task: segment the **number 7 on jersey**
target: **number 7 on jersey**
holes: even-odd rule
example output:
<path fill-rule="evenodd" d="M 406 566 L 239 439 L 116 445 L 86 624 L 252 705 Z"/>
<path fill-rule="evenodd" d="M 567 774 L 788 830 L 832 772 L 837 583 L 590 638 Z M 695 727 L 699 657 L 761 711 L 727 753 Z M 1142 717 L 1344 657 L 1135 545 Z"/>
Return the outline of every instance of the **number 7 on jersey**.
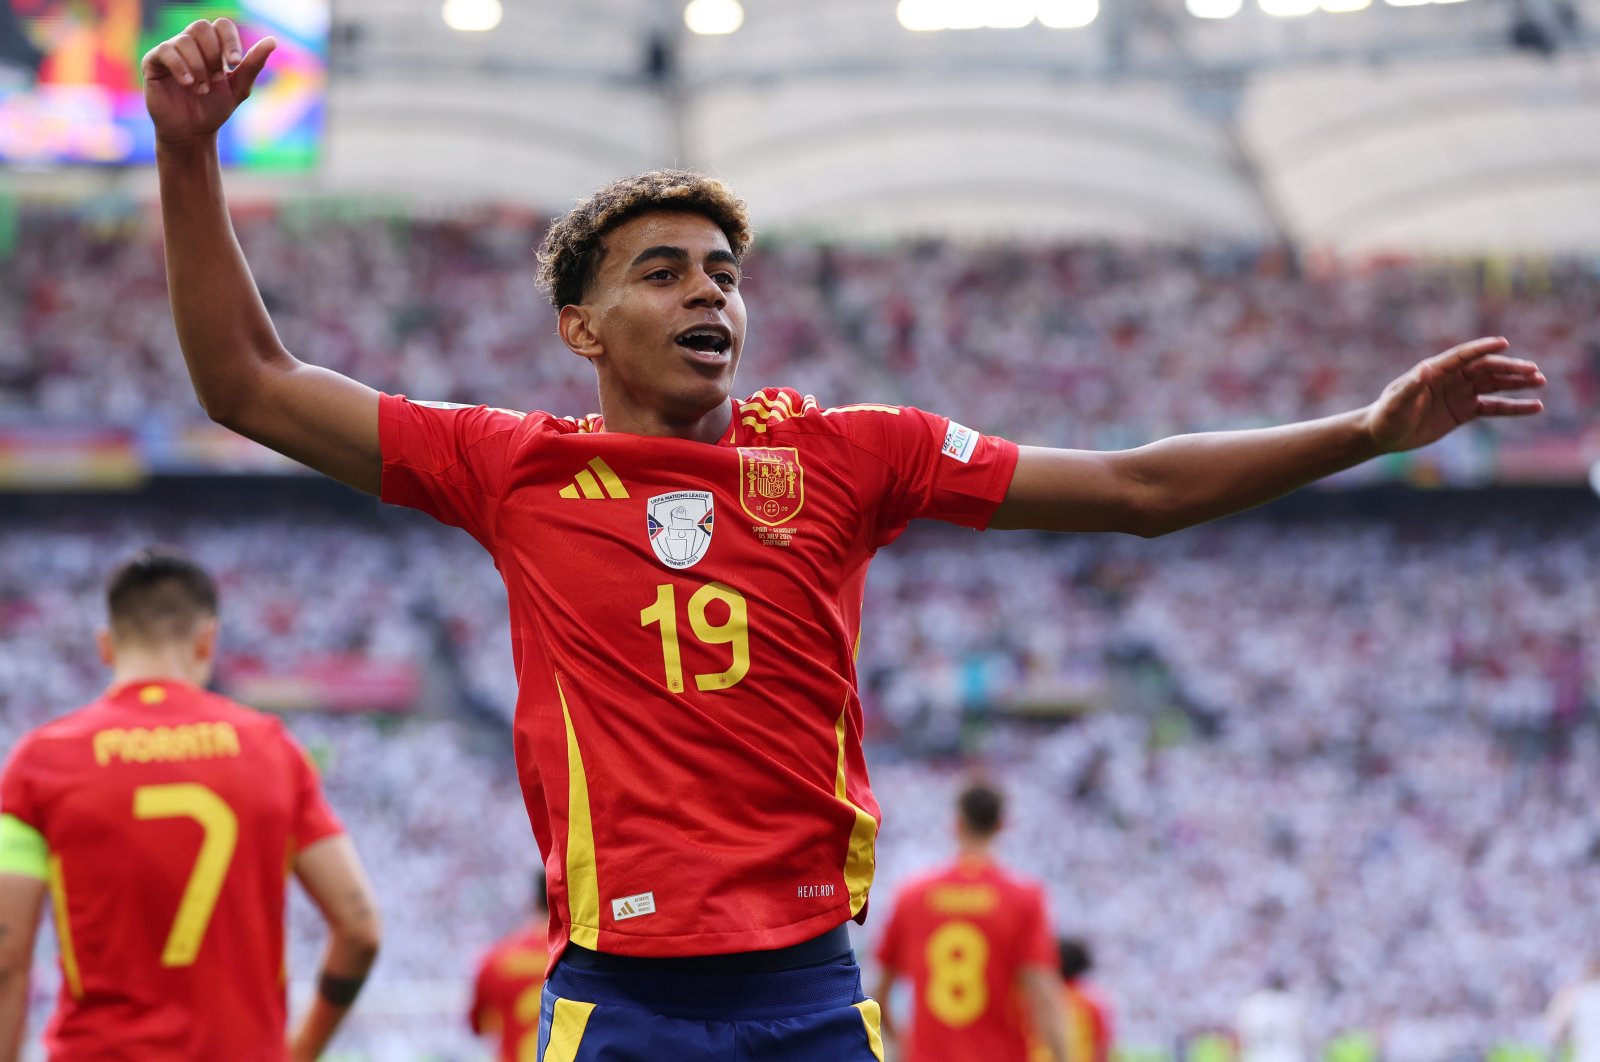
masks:
<path fill-rule="evenodd" d="M 194 782 L 141 786 L 134 790 L 134 818 L 141 820 L 176 818 L 187 818 L 199 823 L 203 832 L 202 843 L 182 896 L 162 954 L 162 965 L 169 967 L 189 966 L 194 963 L 213 913 L 237 843 L 238 827 L 237 816 L 225 801 L 208 787 Z"/>

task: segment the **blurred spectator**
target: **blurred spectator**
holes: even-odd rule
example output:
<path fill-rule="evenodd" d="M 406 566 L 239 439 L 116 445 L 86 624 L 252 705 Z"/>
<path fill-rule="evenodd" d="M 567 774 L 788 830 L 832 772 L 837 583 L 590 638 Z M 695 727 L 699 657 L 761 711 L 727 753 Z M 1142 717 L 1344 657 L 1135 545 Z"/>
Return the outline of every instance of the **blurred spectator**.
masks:
<path fill-rule="evenodd" d="M 1290 989 L 1286 977 L 1277 971 L 1269 974 L 1264 985 L 1246 997 L 1241 1004 L 1235 1024 L 1240 1062 L 1308 1062 L 1303 1003 Z"/>

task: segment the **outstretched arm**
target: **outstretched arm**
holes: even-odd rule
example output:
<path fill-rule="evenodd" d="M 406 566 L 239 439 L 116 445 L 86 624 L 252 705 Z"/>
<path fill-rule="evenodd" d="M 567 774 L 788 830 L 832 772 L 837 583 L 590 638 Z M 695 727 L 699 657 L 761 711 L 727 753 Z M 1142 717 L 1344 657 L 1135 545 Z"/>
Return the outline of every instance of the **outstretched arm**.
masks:
<path fill-rule="evenodd" d="M 181 34 L 153 48 L 143 59 L 146 104 L 154 123 L 170 295 L 179 340 L 200 403 L 212 419 L 283 454 L 369 493 L 378 493 L 381 473 L 377 391 L 334 372 L 300 362 L 284 348 L 265 308 L 232 229 L 223 193 L 216 133 L 248 95 L 277 42 L 267 37 L 243 54 L 237 27 L 227 18 L 194 22 Z"/>
<path fill-rule="evenodd" d="M 1505 397 L 1502 393 L 1540 387 L 1546 380 L 1533 362 L 1504 355 L 1506 339 L 1482 337 L 1421 362 L 1387 386 L 1381 396 L 1366 408 L 1317 420 L 1272 428 L 1176 436 L 1130 451 L 1102 452 L 1023 447 L 1009 491 L 990 524 L 993 528 L 1091 532 L 1114 531 L 1153 537 L 1262 504 L 1311 482 L 1385 453 L 1420 448 L 1476 418 L 1530 415 L 1543 410 L 1538 399 Z"/>

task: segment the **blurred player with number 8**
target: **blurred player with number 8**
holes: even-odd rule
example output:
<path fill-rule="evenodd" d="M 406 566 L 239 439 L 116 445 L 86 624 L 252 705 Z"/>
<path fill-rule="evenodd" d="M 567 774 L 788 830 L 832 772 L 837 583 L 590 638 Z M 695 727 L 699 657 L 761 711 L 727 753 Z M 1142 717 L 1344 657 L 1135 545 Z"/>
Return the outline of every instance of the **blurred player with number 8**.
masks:
<path fill-rule="evenodd" d="M 1025 1062 L 1036 1040 L 1055 1062 L 1067 1062 L 1066 1032 L 1061 1008 L 1056 941 L 1050 927 L 1041 886 L 1011 875 L 993 860 L 992 842 L 1003 826 L 1004 802 L 998 790 L 978 783 L 963 790 L 957 802 L 956 835 L 960 851 L 954 864 L 908 883 L 899 894 L 878 948 L 880 978 L 875 995 L 885 1006 L 884 1027 L 888 1036 L 896 1030 L 887 1009 L 893 984 L 902 977 L 911 980 L 914 1015 L 905 1045 L 904 1062 Z"/>

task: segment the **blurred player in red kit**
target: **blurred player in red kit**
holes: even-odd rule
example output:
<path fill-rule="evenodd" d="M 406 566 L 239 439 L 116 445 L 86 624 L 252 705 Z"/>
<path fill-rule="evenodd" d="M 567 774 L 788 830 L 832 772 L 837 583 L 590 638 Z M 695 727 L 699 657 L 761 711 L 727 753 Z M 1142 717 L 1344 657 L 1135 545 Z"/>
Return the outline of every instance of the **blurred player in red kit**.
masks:
<path fill-rule="evenodd" d="M 1116 1032 L 1111 1005 L 1098 988 L 1087 977 L 1094 964 L 1093 954 L 1087 942 L 1077 938 L 1063 938 L 1059 943 L 1059 970 L 1063 985 L 1063 998 L 1069 1056 L 1072 1062 L 1109 1062 Z"/>
<path fill-rule="evenodd" d="M 497 1041 L 499 1062 L 515 1062 L 536 1057 L 541 991 L 548 962 L 548 915 L 546 875 L 538 873 L 534 891 L 533 918 L 495 944 L 480 961 L 468 1021 L 479 1036 L 493 1036 Z"/>
<path fill-rule="evenodd" d="M 31 732 L 13 750 L 0 778 L 0 1057 L 13 1058 L 21 1048 L 35 931 L 47 890 L 53 907 L 62 977 L 60 998 L 44 1039 L 51 1060 L 151 1059 L 312 1060 L 321 1052 L 353 1002 L 379 947 L 379 925 L 374 899 L 353 846 L 326 803 L 313 766 L 279 721 L 203 690 L 213 669 L 218 628 L 216 588 L 204 571 L 176 553 L 149 549 L 120 566 L 108 583 L 109 628 L 99 634 L 100 653 L 114 674 L 101 699 Z M 291 869 L 327 919 L 329 934 L 318 993 L 290 1043 L 285 1035 L 284 947 L 285 877 Z"/>
<path fill-rule="evenodd" d="M 1538 401 L 1499 394 L 1544 383 L 1534 363 L 1504 356 L 1504 339 L 1479 339 L 1417 364 L 1365 408 L 1289 427 L 1181 436 L 1120 453 L 1021 447 L 924 410 L 865 401 L 831 406 L 782 386 L 734 392 L 748 324 L 740 274 L 752 233 L 745 205 L 718 179 L 667 169 L 614 181 L 552 224 L 538 258 L 563 344 L 595 368 L 601 412 L 576 419 L 538 411 L 409 401 L 295 357 L 279 339 L 230 225 L 216 138 L 263 70 L 276 42 L 266 37 L 245 51 L 236 24 L 199 20 L 145 55 L 145 100 L 155 128 L 169 288 L 178 337 L 198 398 L 213 420 L 347 484 L 466 530 L 490 553 L 507 586 L 519 690 L 513 741 L 530 822 L 550 877 L 552 967 L 543 997 L 540 1041 L 567 1062 L 613 1058 L 881 1060 L 876 1003 L 865 996 L 844 924 L 866 918 L 879 816 L 867 777 L 855 667 L 867 564 L 916 518 L 983 527 L 1160 534 L 1252 506 L 1384 452 L 1424 445 L 1474 417 L 1538 413 Z"/>
<path fill-rule="evenodd" d="M 1066 1062 L 1055 939 L 1051 932 L 1041 885 L 1010 874 L 994 861 L 992 844 L 1003 825 L 1003 798 L 993 787 L 977 783 L 959 794 L 955 831 L 960 853 L 953 864 L 906 884 L 898 896 L 877 951 L 881 972 L 875 997 L 887 1004 L 893 984 L 903 976 L 911 980 L 914 1014 L 904 1053 L 905 1062 L 1025 1062 L 1031 1040 L 1043 1044 L 1045 1058 Z M 884 1030 L 889 1035 L 896 1028 L 884 1011 Z"/>

